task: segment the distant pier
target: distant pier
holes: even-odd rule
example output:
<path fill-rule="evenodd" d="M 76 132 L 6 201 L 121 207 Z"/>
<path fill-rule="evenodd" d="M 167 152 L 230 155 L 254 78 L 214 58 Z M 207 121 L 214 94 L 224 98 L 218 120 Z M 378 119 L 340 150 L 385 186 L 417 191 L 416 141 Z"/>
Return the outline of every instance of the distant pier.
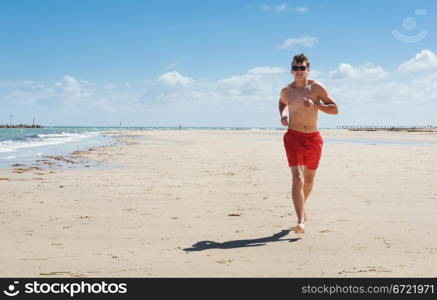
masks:
<path fill-rule="evenodd" d="M 7 124 L 0 124 L 0 128 L 45 128 L 41 125 L 36 125 L 20 124 L 13 125 Z"/>
<path fill-rule="evenodd" d="M 346 125 L 348 126 L 337 126 L 338 129 L 347 129 L 351 131 L 398 131 L 419 132 L 437 132 L 437 126 L 428 125 L 426 126 L 370 126 L 350 125 L 352 126 Z"/>

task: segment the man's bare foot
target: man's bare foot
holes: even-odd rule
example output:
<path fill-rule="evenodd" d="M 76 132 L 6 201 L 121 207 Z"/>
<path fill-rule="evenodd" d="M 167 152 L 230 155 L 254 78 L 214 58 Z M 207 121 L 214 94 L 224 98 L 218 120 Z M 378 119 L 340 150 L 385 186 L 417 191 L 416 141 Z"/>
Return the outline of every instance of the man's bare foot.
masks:
<path fill-rule="evenodd" d="M 305 225 L 304 223 L 300 223 L 295 227 L 294 228 L 294 232 L 297 234 L 303 234 L 305 232 L 304 227 L 305 229 Z"/>

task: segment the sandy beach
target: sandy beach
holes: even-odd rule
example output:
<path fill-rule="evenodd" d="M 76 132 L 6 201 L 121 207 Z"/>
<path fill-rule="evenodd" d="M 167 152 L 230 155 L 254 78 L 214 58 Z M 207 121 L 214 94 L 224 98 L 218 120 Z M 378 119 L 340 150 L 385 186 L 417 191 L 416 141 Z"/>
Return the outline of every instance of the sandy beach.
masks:
<path fill-rule="evenodd" d="M 18 173 L 14 167 L 0 169 L 0 234 L 2 238 L 0 250 L 0 277 L 433 277 L 437 276 L 437 156 L 437 145 L 421 145 L 417 143 L 437 143 L 437 132 L 355 132 L 344 130 L 321 130 L 325 143 L 313 191 L 306 206 L 309 219 L 305 234 L 297 235 L 290 231 L 297 221 L 291 199 L 291 176 L 282 142 L 283 130 L 151 130 L 117 133 L 117 139 L 125 144 L 111 147 L 106 146 L 75 154 L 72 158 L 85 158 L 104 162 L 114 168 L 102 169 L 87 168 L 73 169 L 28 169 Z M 384 144 L 362 141 L 396 141 Z"/>

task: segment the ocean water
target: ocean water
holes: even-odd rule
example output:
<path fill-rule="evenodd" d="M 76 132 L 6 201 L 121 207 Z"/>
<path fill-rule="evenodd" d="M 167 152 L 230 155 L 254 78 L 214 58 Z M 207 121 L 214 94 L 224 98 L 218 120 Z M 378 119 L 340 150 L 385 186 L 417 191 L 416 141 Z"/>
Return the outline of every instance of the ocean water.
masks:
<path fill-rule="evenodd" d="M 112 137 L 103 133 L 109 131 L 114 131 L 115 128 L 89 127 L 49 127 L 47 128 L 0 128 L 0 167 L 7 167 L 17 163 L 29 165 L 35 163 L 37 159 L 42 159 L 46 156 L 62 155 L 61 156 L 70 154 L 73 152 L 114 143 Z M 117 127 L 116 130 L 124 130 Z"/>
<path fill-rule="evenodd" d="M 0 128 L 0 167 L 8 167 L 14 164 L 21 164 L 30 165 L 42 159 L 46 156 L 63 156 L 68 155 L 75 151 L 87 150 L 87 149 L 115 143 L 112 137 L 104 133 L 121 131 L 142 130 L 178 130 L 180 127 L 70 127 L 52 126 L 54 127 L 36 128 Z M 181 130 L 211 130 L 215 129 L 228 130 L 242 130 L 278 129 L 276 128 L 257 128 L 235 127 L 182 127 Z"/>

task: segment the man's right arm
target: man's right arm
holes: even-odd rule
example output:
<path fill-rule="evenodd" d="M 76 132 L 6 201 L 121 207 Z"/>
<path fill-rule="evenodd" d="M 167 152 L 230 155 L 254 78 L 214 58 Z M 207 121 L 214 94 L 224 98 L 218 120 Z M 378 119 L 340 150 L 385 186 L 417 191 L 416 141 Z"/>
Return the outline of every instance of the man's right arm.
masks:
<path fill-rule="evenodd" d="M 281 123 L 283 126 L 287 126 L 289 125 L 287 116 L 283 116 L 283 112 L 286 107 L 287 107 L 288 103 L 285 96 L 285 88 L 281 90 L 281 92 L 279 102 L 279 110 Z"/>
<path fill-rule="evenodd" d="M 283 116 L 284 115 L 282 115 L 285 108 L 287 107 L 288 103 L 285 98 L 285 88 L 281 90 L 279 102 L 279 110 L 281 120 Z"/>

